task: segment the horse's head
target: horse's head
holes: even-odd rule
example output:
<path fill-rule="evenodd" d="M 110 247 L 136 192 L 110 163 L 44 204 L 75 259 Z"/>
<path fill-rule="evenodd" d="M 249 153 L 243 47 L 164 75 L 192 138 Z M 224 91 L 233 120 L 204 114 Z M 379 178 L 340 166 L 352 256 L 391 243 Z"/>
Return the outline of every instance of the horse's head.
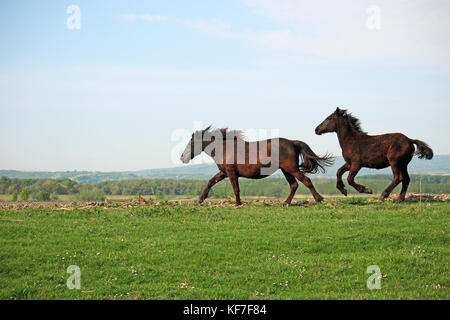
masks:
<path fill-rule="evenodd" d="M 191 160 L 201 153 L 203 150 L 203 139 L 204 133 L 210 129 L 211 125 L 206 128 L 207 129 L 202 130 L 198 130 L 193 133 L 191 138 L 186 147 L 180 158 L 181 161 L 186 164 Z"/>
<path fill-rule="evenodd" d="M 338 108 L 330 115 L 320 124 L 316 127 L 315 132 L 318 136 L 324 133 L 335 132 L 337 131 L 337 122 L 338 118 L 344 116 L 346 111 L 347 110 L 342 110 Z"/>

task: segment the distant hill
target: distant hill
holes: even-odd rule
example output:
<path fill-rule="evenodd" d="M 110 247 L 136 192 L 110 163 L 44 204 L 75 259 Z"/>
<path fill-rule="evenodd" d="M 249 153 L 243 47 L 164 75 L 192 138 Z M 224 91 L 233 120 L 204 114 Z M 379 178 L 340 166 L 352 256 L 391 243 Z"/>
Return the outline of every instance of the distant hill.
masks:
<path fill-rule="evenodd" d="M 80 183 L 97 183 L 105 181 L 128 180 L 147 178 L 195 179 L 209 179 L 217 172 L 217 168 L 215 164 L 200 164 L 196 165 L 186 165 L 178 167 L 170 168 L 153 169 L 134 171 L 113 172 L 71 171 L 46 172 L 34 171 L 0 170 L 0 177 L 5 176 L 10 178 L 33 179 L 70 179 Z M 431 161 L 425 160 L 420 160 L 415 156 L 408 167 L 410 174 L 437 174 L 441 175 L 450 174 L 450 155 L 437 155 Z M 336 158 L 334 166 L 327 169 L 327 173 L 315 175 L 315 177 L 334 177 L 338 168 L 344 164 L 344 159 L 340 156 Z M 387 174 L 391 174 L 391 168 L 379 170 L 363 168 L 358 175 Z M 279 170 L 274 176 L 283 176 Z"/>

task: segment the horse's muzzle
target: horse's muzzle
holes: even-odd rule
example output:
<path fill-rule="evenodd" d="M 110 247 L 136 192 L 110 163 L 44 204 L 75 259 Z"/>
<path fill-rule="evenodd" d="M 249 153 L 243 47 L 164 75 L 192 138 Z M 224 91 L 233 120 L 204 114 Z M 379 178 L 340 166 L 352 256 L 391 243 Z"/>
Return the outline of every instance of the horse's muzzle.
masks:
<path fill-rule="evenodd" d="M 183 155 L 180 157 L 181 162 L 185 164 L 189 163 L 190 160 L 189 157 L 187 157 Z"/>

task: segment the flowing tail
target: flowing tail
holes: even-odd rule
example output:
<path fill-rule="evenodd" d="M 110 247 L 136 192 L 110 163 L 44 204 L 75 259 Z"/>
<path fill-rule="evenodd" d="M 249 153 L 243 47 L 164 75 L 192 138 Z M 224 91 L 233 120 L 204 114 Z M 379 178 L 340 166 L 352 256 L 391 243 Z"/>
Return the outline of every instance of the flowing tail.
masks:
<path fill-rule="evenodd" d="M 301 156 L 302 162 L 300 166 L 305 173 L 317 173 L 318 171 L 325 172 L 325 166 L 332 166 L 334 162 L 334 159 L 332 155 L 326 154 L 321 157 L 315 154 L 307 144 L 301 141 L 293 141 L 294 146 Z"/>
<path fill-rule="evenodd" d="M 424 158 L 428 160 L 432 159 L 433 157 L 433 153 L 432 149 L 428 146 L 428 144 L 424 142 L 419 140 L 415 140 L 411 139 L 411 142 L 417 145 L 417 149 L 415 153 L 415 155 L 418 155 L 418 158 L 422 159 Z"/>

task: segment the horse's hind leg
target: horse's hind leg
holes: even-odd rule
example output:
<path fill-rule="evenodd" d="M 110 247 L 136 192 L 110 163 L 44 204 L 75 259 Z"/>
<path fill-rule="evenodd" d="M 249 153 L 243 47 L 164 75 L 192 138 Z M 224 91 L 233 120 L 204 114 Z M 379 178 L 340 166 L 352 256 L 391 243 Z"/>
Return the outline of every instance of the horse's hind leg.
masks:
<path fill-rule="evenodd" d="M 381 201 L 388 197 L 393 190 L 401 181 L 401 170 L 396 164 L 392 163 L 391 162 L 391 166 L 393 173 L 393 180 L 391 184 L 384 190 L 380 197 L 380 199 Z"/>
<path fill-rule="evenodd" d="M 285 201 L 284 204 L 285 204 L 289 205 L 291 202 L 298 187 L 298 184 L 294 176 L 290 174 L 283 169 L 280 170 L 283 172 L 283 173 L 290 186 L 291 191 L 288 197 Z"/>
<path fill-rule="evenodd" d="M 201 195 L 198 200 L 198 203 L 202 203 L 207 197 L 210 190 L 215 184 L 227 177 L 225 173 L 221 172 L 220 172 L 210 179 L 207 186 Z"/>
<path fill-rule="evenodd" d="M 346 162 L 343 166 L 338 169 L 337 174 L 337 182 L 336 187 L 340 192 L 346 196 L 347 196 L 347 190 L 346 190 L 343 182 L 342 179 L 343 174 L 350 169 L 350 165 L 347 163 Z"/>
<path fill-rule="evenodd" d="M 323 198 L 315 189 L 310 179 L 303 174 L 302 172 L 298 171 L 293 171 L 295 172 L 290 172 L 290 173 L 306 186 L 310 191 L 316 201 L 316 202 L 320 202 L 324 199 Z"/>
<path fill-rule="evenodd" d="M 363 185 L 357 184 L 354 180 L 361 167 L 360 165 L 354 165 L 352 164 L 350 168 L 350 171 L 347 178 L 348 183 L 359 192 L 361 193 L 365 193 L 372 194 L 372 190 L 371 189 L 366 187 Z"/>
<path fill-rule="evenodd" d="M 409 182 L 410 184 L 410 179 L 409 175 L 407 171 L 407 167 L 405 166 L 401 171 L 401 175 L 402 187 L 397 203 L 403 202 L 405 200 L 405 196 L 408 188 Z"/>

